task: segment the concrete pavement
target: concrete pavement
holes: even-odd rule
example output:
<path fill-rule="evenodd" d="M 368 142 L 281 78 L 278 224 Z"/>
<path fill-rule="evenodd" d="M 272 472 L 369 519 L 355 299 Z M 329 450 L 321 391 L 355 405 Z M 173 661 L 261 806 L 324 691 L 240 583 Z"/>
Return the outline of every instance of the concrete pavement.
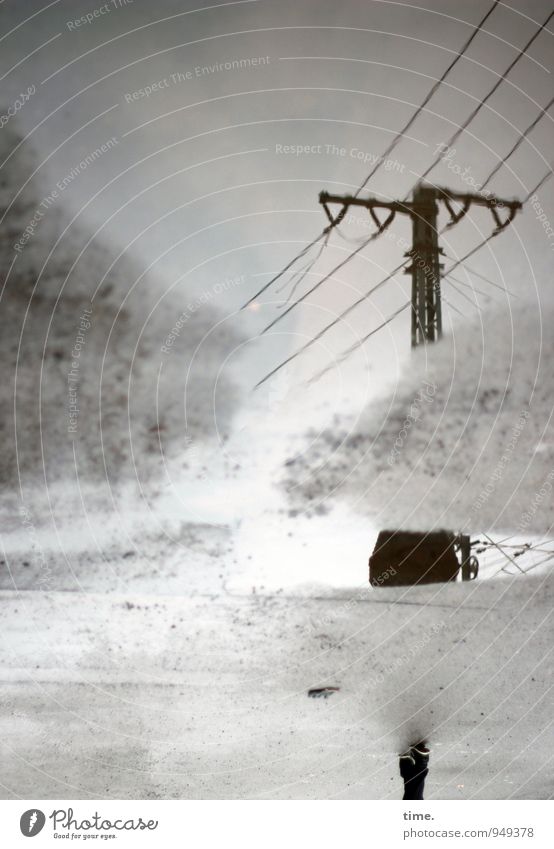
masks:
<path fill-rule="evenodd" d="M 547 798 L 554 792 L 552 761 L 552 609 L 554 578 L 530 577 L 420 588 L 334 590 L 320 596 L 275 594 L 171 596 L 156 594 L 1 591 L 1 706 L 3 795 L 7 798 L 400 798 L 401 786 L 397 771 L 397 753 L 413 737 L 429 737 L 433 749 L 427 798 Z M 341 690 L 327 699 L 307 698 L 309 687 L 336 685 Z"/>

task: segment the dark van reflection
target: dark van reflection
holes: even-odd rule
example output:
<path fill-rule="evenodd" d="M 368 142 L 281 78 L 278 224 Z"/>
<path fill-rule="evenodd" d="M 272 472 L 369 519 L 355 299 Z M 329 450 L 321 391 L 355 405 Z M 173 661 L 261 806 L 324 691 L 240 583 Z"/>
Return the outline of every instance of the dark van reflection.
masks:
<path fill-rule="evenodd" d="M 476 579 L 478 572 L 478 561 L 471 553 L 471 541 L 469 535 L 458 534 L 446 530 L 423 532 L 412 532 L 396 530 L 384 530 L 379 533 L 372 555 L 369 560 L 369 581 L 373 587 L 396 586 L 450 582 L 458 579 L 467 580 Z"/>

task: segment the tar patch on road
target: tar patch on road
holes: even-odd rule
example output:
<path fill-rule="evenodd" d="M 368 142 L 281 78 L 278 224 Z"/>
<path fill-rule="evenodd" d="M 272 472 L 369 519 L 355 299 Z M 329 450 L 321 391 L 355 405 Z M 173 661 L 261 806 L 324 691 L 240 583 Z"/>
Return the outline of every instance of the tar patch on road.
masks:
<path fill-rule="evenodd" d="M 324 687 L 320 688 L 313 688 L 308 690 L 308 697 L 313 698 L 327 698 L 334 693 L 339 691 L 341 689 L 338 687 Z"/>

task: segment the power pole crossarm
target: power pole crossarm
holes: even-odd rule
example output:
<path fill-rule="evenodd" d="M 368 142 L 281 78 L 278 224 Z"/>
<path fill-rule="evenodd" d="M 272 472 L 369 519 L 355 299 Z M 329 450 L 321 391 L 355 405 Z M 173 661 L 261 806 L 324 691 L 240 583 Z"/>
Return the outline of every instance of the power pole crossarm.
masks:
<path fill-rule="evenodd" d="M 502 230 L 512 222 L 517 212 L 522 209 L 522 203 L 517 200 L 505 200 L 492 195 L 468 193 L 458 193 L 442 188 L 435 188 L 437 200 L 443 201 L 451 217 L 450 221 L 446 226 L 450 228 L 459 222 L 465 215 L 473 204 L 479 205 L 488 208 L 491 212 L 496 224 L 496 231 Z M 499 208 L 507 210 L 507 216 L 502 220 L 498 212 Z M 461 210 L 457 211 L 453 208 L 451 201 L 462 205 Z"/>
<path fill-rule="evenodd" d="M 385 209 L 394 214 L 399 213 L 413 215 L 415 198 L 419 189 L 424 188 L 434 193 L 435 200 L 443 202 L 450 216 L 450 220 L 446 226 L 451 227 L 458 223 L 465 215 L 473 204 L 479 205 L 489 209 L 493 215 L 498 230 L 502 229 L 512 222 L 517 212 L 522 209 L 522 203 L 517 200 L 507 200 L 491 195 L 468 193 L 457 193 L 441 187 L 419 186 L 414 192 L 414 202 L 402 201 L 387 201 L 372 197 L 365 198 L 349 195 L 338 195 L 322 191 L 319 196 L 319 201 L 323 206 L 331 223 L 337 222 L 337 217 L 333 216 L 329 208 L 329 204 L 339 204 L 341 208 L 339 215 L 339 220 L 343 218 L 349 206 L 357 206 L 366 208 L 370 211 L 377 209 Z M 506 209 L 508 214 L 505 219 L 501 219 L 498 213 L 498 209 Z M 452 206 L 452 202 L 461 204 L 461 209 L 457 210 Z M 382 226 L 381 222 L 377 221 L 378 225 Z"/>
<path fill-rule="evenodd" d="M 483 194 L 459 193 L 443 188 L 420 183 L 414 190 L 411 201 L 387 201 L 372 197 L 362 198 L 350 195 L 337 195 L 322 191 L 319 197 L 332 226 L 341 222 L 350 206 L 363 207 L 367 209 L 379 232 L 383 232 L 392 222 L 396 214 L 410 215 L 412 222 L 412 247 L 408 254 L 412 261 L 406 272 L 412 276 L 412 316 L 411 339 L 412 347 L 438 340 L 442 334 L 441 289 L 441 266 L 439 258 L 442 251 L 438 244 L 438 233 L 437 224 L 439 203 L 443 203 L 450 217 L 447 227 L 452 227 L 465 216 L 473 204 L 489 208 L 496 226 L 494 232 L 499 232 L 511 223 L 523 204 L 516 200 L 505 200 Z M 341 206 L 337 216 L 333 216 L 330 207 L 333 203 Z M 376 213 L 380 208 L 388 212 L 384 220 L 380 220 Z M 504 216 L 498 210 L 505 210 Z"/>
<path fill-rule="evenodd" d="M 411 214 L 410 204 L 403 203 L 398 201 L 392 202 L 383 201 L 376 198 L 371 198 L 364 199 L 350 195 L 342 196 L 332 194 L 322 191 L 319 196 L 319 201 L 323 206 L 327 216 L 332 225 L 339 223 L 343 218 L 349 206 L 358 206 L 366 208 L 369 212 L 372 219 L 380 231 L 386 229 L 392 222 L 396 213 Z M 380 221 L 375 212 L 376 209 L 384 209 L 389 211 L 389 214 L 384 221 Z M 333 216 L 329 208 L 329 204 L 340 204 L 341 208 L 337 216 Z"/>
<path fill-rule="evenodd" d="M 322 191 L 319 195 L 319 200 L 321 204 L 337 203 L 347 207 L 352 205 L 365 207 L 382 208 L 400 212 L 410 213 L 411 207 L 410 203 L 396 201 L 390 202 L 371 197 L 367 198 L 356 197 L 349 195 L 337 195 Z"/>

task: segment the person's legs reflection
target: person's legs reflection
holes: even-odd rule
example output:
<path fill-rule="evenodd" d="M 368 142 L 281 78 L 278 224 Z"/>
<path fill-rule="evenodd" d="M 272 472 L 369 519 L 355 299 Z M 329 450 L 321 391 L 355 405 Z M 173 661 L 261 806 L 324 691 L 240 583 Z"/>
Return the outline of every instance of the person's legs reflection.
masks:
<path fill-rule="evenodd" d="M 400 770 L 400 774 L 404 781 L 404 791 L 403 800 L 423 800 L 423 792 L 425 780 L 428 774 L 428 766 L 430 750 L 423 742 L 410 747 L 408 751 L 401 755 L 399 760 Z"/>

